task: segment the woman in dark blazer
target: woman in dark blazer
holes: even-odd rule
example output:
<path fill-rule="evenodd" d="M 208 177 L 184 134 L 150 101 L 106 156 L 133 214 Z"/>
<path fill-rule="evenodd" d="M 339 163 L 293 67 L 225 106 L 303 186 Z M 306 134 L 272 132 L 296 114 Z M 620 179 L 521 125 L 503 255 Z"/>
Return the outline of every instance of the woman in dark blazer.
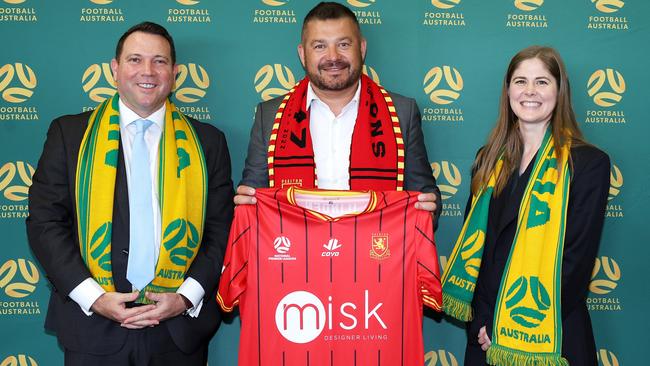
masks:
<path fill-rule="evenodd" d="M 491 197 L 484 200 L 487 214 L 482 252 L 472 264 L 478 270 L 467 316 L 455 316 L 468 321 L 468 338 L 464 365 L 519 365 L 529 361 L 551 360 L 550 365 L 596 365 L 596 352 L 591 323 L 586 303 L 590 278 L 602 230 L 609 186 L 610 163 L 607 154 L 585 142 L 578 127 L 571 104 L 569 83 L 563 62 L 553 48 L 533 46 L 520 51 L 512 58 L 503 82 L 499 117 L 486 145 L 478 152 L 473 168 L 470 199 L 467 206 L 465 228 L 470 215 L 480 215 L 474 211 L 477 197 L 492 183 Z M 516 278 L 519 270 L 514 263 L 523 262 L 524 271 L 543 271 L 553 264 L 530 257 L 534 251 L 516 260 L 515 245 L 525 252 L 531 243 L 520 238 L 520 232 L 530 227 L 530 215 L 543 215 L 543 210 L 528 208 L 535 204 L 530 189 L 535 190 L 537 165 L 541 164 L 544 145 L 549 138 L 554 144 L 558 166 L 563 160 L 567 169 L 566 186 L 567 197 L 560 225 L 551 226 L 559 238 L 557 246 L 545 242 L 548 248 L 557 247 L 555 291 L 537 284 L 537 276 L 520 276 L 516 286 L 510 286 L 505 277 Z M 447 283 L 454 270 L 451 262 L 443 278 L 446 308 L 451 310 L 455 298 L 453 286 Z M 551 337 L 547 338 L 540 325 L 544 318 L 550 318 L 551 303 L 555 303 L 557 318 L 552 327 Z M 530 309 L 517 310 L 518 290 L 532 298 Z M 555 353 L 540 351 L 539 344 L 556 342 Z M 460 239 L 449 262 L 454 261 L 454 253 L 459 252 L 459 261 L 466 243 Z M 520 325 L 519 332 L 509 327 L 506 318 L 513 319 L 509 324 Z M 541 269 L 527 268 L 532 262 Z M 558 190 L 563 185 L 556 181 Z"/>

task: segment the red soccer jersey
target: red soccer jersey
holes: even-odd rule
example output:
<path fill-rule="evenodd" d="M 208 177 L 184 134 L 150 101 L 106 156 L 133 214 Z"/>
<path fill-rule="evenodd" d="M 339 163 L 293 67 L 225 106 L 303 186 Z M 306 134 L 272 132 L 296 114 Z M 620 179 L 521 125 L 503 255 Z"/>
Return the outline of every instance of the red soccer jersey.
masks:
<path fill-rule="evenodd" d="M 239 304 L 241 319 L 239 366 L 283 366 L 424 365 L 424 354 L 422 332 L 423 304 L 439 311 L 442 300 L 437 253 L 434 241 L 431 213 L 415 209 L 416 195 L 412 192 L 358 192 L 303 190 L 292 187 L 287 189 L 257 189 L 257 205 L 241 205 L 236 208 L 217 298 L 223 310 L 230 311 Z"/>

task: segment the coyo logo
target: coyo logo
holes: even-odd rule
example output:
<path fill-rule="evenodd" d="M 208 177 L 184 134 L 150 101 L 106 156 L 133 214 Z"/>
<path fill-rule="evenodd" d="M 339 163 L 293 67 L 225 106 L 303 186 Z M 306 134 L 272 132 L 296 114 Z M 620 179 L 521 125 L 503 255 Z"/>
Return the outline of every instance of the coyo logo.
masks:
<path fill-rule="evenodd" d="M 620 170 L 616 165 L 612 165 L 612 168 L 610 172 L 610 187 L 609 189 L 608 200 L 611 200 L 618 196 L 622 187 L 624 183 L 624 179 L 622 174 Z"/>
<path fill-rule="evenodd" d="M 597 10 L 604 13 L 611 13 L 616 12 L 621 9 L 625 5 L 624 1 L 618 0 L 591 0 L 591 2 L 595 4 Z"/>
<path fill-rule="evenodd" d="M 593 98 L 594 103 L 602 107 L 610 107 L 615 105 L 622 100 L 622 95 L 626 89 L 626 84 L 622 74 L 614 69 L 606 68 L 605 70 L 601 69 L 594 72 L 590 77 L 587 84 L 588 90 L 588 95 Z M 611 91 L 601 91 L 606 81 L 611 89 Z"/>
<path fill-rule="evenodd" d="M 296 84 L 295 78 L 291 70 L 287 67 L 280 64 L 274 64 L 272 65 L 268 64 L 259 69 L 254 78 L 254 83 L 256 92 L 261 94 L 262 99 L 266 101 L 285 94 Z M 275 86 L 269 87 L 270 84 L 274 77 L 280 86 Z"/>
<path fill-rule="evenodd" d="M 190 63 L 186 65 L 182 64 L 178 64 L 178 71 L 175 82 L 174 94 L 177 100 L 186 103 L 193 103 L 198 101 L 206 95 L 206 90 L 210 85 L 210 79 L 208 74 L 202 66 L 194 63 Z M 189 75 L 195 86 L 184 86 L 188 75 Z"/>
<path fill-rule="evenodd" d="M 613 259 L 606 256 L 599 257 L 601 258 L 596 258 L 592 274 L 592 278 L 588 289 L 594 294 L 603 295 L 610 293 L 616 288 L 621 276 L 621 271 L 617 262 Z M 601 272 L 603 273 L 605 278 L 602 278 Z"/>
<path fill-rule="evenodd" d="M 532 11 L 537 9 L 543 5 L 544 1 L 545 0 L 515 0 L 514 3 L 515 7 L 521 10 L 526 11 Z"/>
<path fill-rule="evenodd" d="M 116 91 L 116 83 L 113 77 L 112 71 L 108 63 L 103 63 L 99 64 L 93 64 L 86 69 L 82 77 L 82 87 L 84 92 L 88 93 L 89 98 L 95 102 L 100 103 L 114 95 Z M 102 77 L 109 86 L 100 86 L 96 87 Z"/>
<path fill-rule="evenodd" d="M 461 183 L 462 177 L 459 170 L 456 165 L 447 161 L 440 162 L 435 162 L 431 163 L 431 166 L 434 176 L 438 182 L 438 186 L 441 192 L 443 201 L 450 198 L 456 194 Z M 444 177 L 444 182 L 442 178 L 442 177 Z"/>
<path fill-rule="evenodd" d="M 458 362 L 455 356 L 450 352 L 449 352 L 442 349 L 437 351 L 430 351 L 426 353 L 424 357 L 425 359 L 425 366 L 458 366 Z"/>
<path fill-rule="evenodd" d="M 437 104 L 444 105 L 452 103 L 460 97 L 460 92 L 463 88 L 463 80 L 461 75 L 456 68 L 445 65 L 441 67 L 437 66 L 430 69 L 425 76 L 423 81 L 424 91 L 429 96 L 431 101 Z M 443 77 L 450 89 L 438 88 L 443 80 Z"/>
<path fill-rule="evenodd" d="M 461 1 L 462 0 L 431 0 L 432 5 L 440 9 L 450 9 L 458 5 Z"/>
<path fill-rule="evenodd" d="M 336 327 L 345 330 L 355 329 L 359 324 L 361 314 L 355 314 L 363 308 L 363 327 L 368 331 L 371 319 L 384 329 L 388 328 L 378 313 L 384 303 L 378 303 L 371 308 L 368 289 L 364 291 L 364 305 L 360 306 L 350 301 L 342 302 L 338 307 L 338 313 L 333 310 L 336 305 L 332 297 L 328 296 L 327 309 L 318 296 L 306 291 L 297 291 L 290 293 L 280 300 L 275 311 L 275 318 L 276 326 L 281 335 L 290 342 L 302 344 L 310 342 L 317 338 L 326 327 L 329 331 Z"/>
<path fill-rule="evenodd" d="M 3 288 L 6 295 L 15 298 L 23 298 L 33 293 L 39 280 L 39 273 L 36 266 L 30 261 L 21 258 L 17 260 L 7 260 L 0 268 L 0 288 Z M 22 280 L 14 281 L 19 271 Z"/>
<path fill-rule="evenodd" d="M 545 311 L 550 308 L 550 297 L 546 289 L 537 276 L 531 276 L 528 280 L 525 276 L 521 276 L 509 287 L 506 293 L 506 309 L 510 309 L 510 315 L 511 319 L 520 325 L 527 328 L 534 328 L 539 326 L 546 317 Z M 526 296 L 528 292 L 532 297 L 535 308 L 519 305 Z"/>
<path fill-rule="evenodd" d="M 23 103 L 33 95 L 33 90 L 37 84 L 37 79 L 35 73 L 28 65 L 20 63 L 12 64 L 7 64 L 0 67 L 0 92 L 2 92 L 2 98 L 9 103 Z M 8 87 L 14 79 L 15 75 L 22 86 L 16 86 Z"/>
<path fill-rule="evenodd" d="M 359 7 L 364 8 L 362 7 L 367 7 L 375 3 L 375 0 L 367 0 L 363 1 L 357 0 L 347 0 L 348 4 L 355 7 Z"/>

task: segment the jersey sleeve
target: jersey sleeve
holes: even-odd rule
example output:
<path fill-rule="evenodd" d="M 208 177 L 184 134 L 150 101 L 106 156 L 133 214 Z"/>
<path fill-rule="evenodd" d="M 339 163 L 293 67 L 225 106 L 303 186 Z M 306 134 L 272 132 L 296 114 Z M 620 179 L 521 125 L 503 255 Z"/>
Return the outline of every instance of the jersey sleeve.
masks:
<path fill-rule="evenodd" d="M 240 297 L 246 290 L 248 262 L 249 249 L 252 226 L 248 215 L 249 207 L 254 205 L 243 205 L 235 208 L 235 213 L 229 236 L 227 249 L 217 294 L 217 301 L 222 309 L 227 312 L 230 312 L 238 305 Z"/>
<path fill-rule="evenodd" d="M 440 280 L 440 273 L 438 255 L 434 237 L 434 229 L 431 215 L 428 211 L 416 210 L 418 216 L 416 220 L 415 241 L 417 264 L 417 276 L 423 303 L 434 310 L 441 311 L 442 299 L 442 292 Z"/>

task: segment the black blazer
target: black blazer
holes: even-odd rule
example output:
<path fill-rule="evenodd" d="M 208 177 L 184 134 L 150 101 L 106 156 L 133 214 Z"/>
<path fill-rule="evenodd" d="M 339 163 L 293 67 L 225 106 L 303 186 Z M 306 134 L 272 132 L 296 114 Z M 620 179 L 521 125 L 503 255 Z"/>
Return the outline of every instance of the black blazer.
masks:
<path fill-rule="evenodd" d="M 586 305 L 589 283 L 603 227 L 609 185 L 610 161 L 608 155 L 593 146 L 582 146 L 571 149 L 573 162 L 572 179 L 570 185 L 565 239 L 562 266 L 561 304 L 563 333 L 562 354 L 569 362 L 571 366 L 596 365 L 596 352 L 590 317 Z M 487 334 L 491 337 L 494 323 L 494 312 L 501 279 L 510 252 L 516 229 L 516 225 L 520 202 L 531 172 L 533 162 L 520 177 L 517 172 L 513 173 L 502 193 L 497 197 L 493 197 L 490 204 L 485 246 L 473 301 L 474 319 L 468 323 L 468 341 L 465 358 L 465 365 L 485 365 L 485 352 L 481 350 L 477 340 L 479 329 L 486 325 Z"/>
<path fill-rule="evenodd" d="M 113 321 L 96 314 L 87 317 L 80 308 L 68 295 L 82 281 L 91 276 L 80 255 L 77 231 L 77 219 L 75 209 L 75 173 L 79 149 L 90 112 L 80 114 L 64 116 L 54 120 L 49 129 L 43 151 L 33 178 L 33 183 L 29 192 L 29 216 L 26 222 L 29 243 L 52 285 L 52 290 L 45 325 L 46 329 L 55 332 L 64 347 L 72 351 L 97 354 L 109 354 L 118 351 L 123 345 L 129 331 Z M 166 321 L 159 326 L 166 326 L 175 343 L 182 351 L 191 352 L 208 343 L 222 320 L 215 300 L 233 209 L 233 188 L 231 178 L 230 158 L 224 134 L 213 126 L 190 119 L 201 143 L 206 162 L 208 175 L 208 194 L 204 232 L 200 250 L 186 275 L 199 282 L 206 291 L 199 317 L 179 316 Z M 127 253 L 129 242 L 129 218 L 128 195 L 123 154 L 119 153 L 116 181 L 113 218 L 111 255 L 114 281 L 118 292 L 131 292 L 131 285 L 126 279 Z"/>

